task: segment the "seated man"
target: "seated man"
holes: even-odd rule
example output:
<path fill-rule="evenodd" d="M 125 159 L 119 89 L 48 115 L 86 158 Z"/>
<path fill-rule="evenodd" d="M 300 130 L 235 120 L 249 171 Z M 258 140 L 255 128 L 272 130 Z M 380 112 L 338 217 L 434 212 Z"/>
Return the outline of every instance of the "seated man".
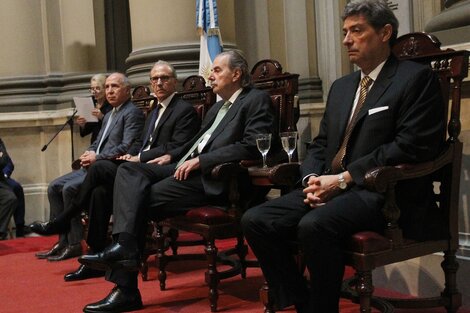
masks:
<path fill-rule="evenodd" d="M 344 271 L 343 246 L 353 233 L 368 230 L 381 232 L 385 224 L 381 211 L 384 201 L 384 195 L 367 190 L 363 184 L 365 172 L 375 167 L 405 163 L 423 162 L 434 158 L 440 153 L 445 131 L 443 120 L 444 108 L 438 80 L 429 67 L 409 61 L 398 61 L 390 52 L 398 31 L 398 21 L 384 0 L 353 0 L 346 5 L 343 17 L 344 44 L 348 51 L 350 61 L 358 66 L 360 70 L 337 80 L 332 84 L 318 135 L 309 146 L 306 158 L 301 166 L 301 174 L 305 189 L 299 188 L 286 195 L 247 210 L 242 218 L 242 227 L 247 240 L 260 264 L 275 305 L 280 308 L 294 304 L 297 312 L 339 312 L 340 289 Z M 407 237 L 416 239 L 439 235 L 430 231 L 428 219 L 437 208 L 434 202 L 432 180 L 427 177 L 397 184 L 397 200 L 402 212 L 401 223 Z M 291 241 L 299 241 L 311 277 L 309 289 L 288 248 Z"/>
<path fill-rule="evenodd" d="M 144 122 L 143 113 L 130 100 L 130 83 L 126 76 L 120 73 L 113 73 L 106 80 L 105 88 L 107 100 L 114 109 L 107 113 L 103 121 L 104 126 L 100 131 L 97 138 L 89 148 L 84 152 L 80 158 L 82 168 L 55 179 L 48 187 L 48 194 L 51 210 L 51 221 L 67 208 L 77 193 L 87 173 L 86 169 L 98 160 L 113 159 L 125 154 L 136 140 L 140 137 Z M 82 254 L 81 240 L 83 239 L 83 231 L 80 215 L 74 215 L 69 224 L 62 228 L 58 243 L 49 251 L 37 254 L 37 258 L 46 258 L 51 261 L 58 261 L 77 256 Z M 31 231 L 40 233 L 43 229 L 43 223 L 34 222 L 31 226 Z"/>
<path fill-rule="evenodd" d="M 181 214 L 183 208 L 211 203 L 227 203 L 227 187 L 225 183 L 212 180 L 210 174 L 213 167 L 223 162 L 237 162 L 243 159 L 259 159 L 260 155 L 256 146 L 256 134 L 269 133 L 273 130 L 274 117 L 270 98 L 268 94 L 250 87 L 250 77 L 246 61 L 237 51 L 222 52 L 215 58 L 209 79 L 215 93 L 223 99 L 217 103 L 209 110 L 197 135 L 185 145 L 169 152 L 169 154 L 152 160 L 149 164 L 125 164 L 119 168 L 114 185 L 113 235 L 115 242 L 101 253 L 80 257 L 79 262 L 91 267 L 108 269 L 106 279 L 117 284 L 110 294 L 102 300 L 88 305 L 84 308 L 84 312 L 122 312 L 140 309 L 142 305 L 137 279 L 140 255 L 144 244 L 147 215 L 158 216 L 169 214 Z M 174 169 L 177 160 L 176 169 L 171 177 L 163 178 L 169 167 Z"/>
<path fill-rule="evenodd" d="M 88 168 L 88 172 L 78 194 L 67 209 L 53 220 L 44 224 L 40 234 L 51 234 L 67 225 L 72 217 L 78 214 L 82 208 L 89 206 L 89 217 L 87 243 L 94 253 L 101 252 L 107 244 L 108 225 L 112 209 L 114 180 L 119 166 L 123 163 L 128 162 L 144 163 L 150 160 L 163 155 L 189 141 L 198 130 L 200 126 L 200 120 L 193 106 L 179 97 L 176 92 L 177 80 L 176 71 L 170 63 L 163 61 L 157 61 L 150 71 L 150 79 L 153 91 L 157 99 L 153 108 L 148 117 L 140 140 L 135 143 L 126 155 L 119 157 L 115 160 L 101 160 L 93 164 Z M 67 282 L 105 275 L 103 271 L 95 271 L 82 265 L 76 271 L 66 274 L 64 278 Z M 171 175 L 171 170 L 167 175 Z"/>
<path fill-rule="evenodd" d="M 10 219 L 15 210 L 17 206 L 18 201 L 14 193 L 8 184 L 6 177 L 4 175 L 0 175 L 0 240 L 4 240 L 7 239 L 7 230 Z M 8 164 L 11 160 L 8 154 L 5 145 L 0 137 L 0 169 L 3 170 Z"/>
<path fill-rule="evenodd" d="M 11 158 L 7 156 L 6 164 L 3 168 L 3 173 L 7 183 L 15 195 L 17 199 L 17 205 L 14 211 L 13 216 L 15 224 L 16 232 L 16 238 L 25 236 L 25 201 L 23 188 L 20 183 L 15 180 L 11 178 L 14 168 L 14 164 Z M 0 145 L 4 145 L 1 142 Z"/>

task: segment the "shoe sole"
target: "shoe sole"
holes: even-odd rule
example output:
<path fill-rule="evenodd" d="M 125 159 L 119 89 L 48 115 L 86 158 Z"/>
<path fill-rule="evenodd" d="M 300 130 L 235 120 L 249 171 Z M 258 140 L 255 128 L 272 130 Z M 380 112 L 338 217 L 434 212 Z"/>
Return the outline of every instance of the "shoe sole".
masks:
<path fill-rule="evenodd" d="M 136 305 L 138 304 L 126 307 L 121 307 L 120 306 L 119 311 L 99 310 L 90 309 L 86 309 L 86 306 L 83 310 L 84 313 L 102 313 L 121 312 L 129 312 L 143 309 L 143 305 L 142 304 Z"/>

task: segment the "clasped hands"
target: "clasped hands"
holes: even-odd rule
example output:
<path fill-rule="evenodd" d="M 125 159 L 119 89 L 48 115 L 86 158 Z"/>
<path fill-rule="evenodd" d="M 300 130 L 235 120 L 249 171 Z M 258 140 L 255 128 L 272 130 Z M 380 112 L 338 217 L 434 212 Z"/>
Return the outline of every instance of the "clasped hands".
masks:
<path fill-rule="evenodd" d="M 330 200 L 342 192 L 338 185 L 338 175 L 323 175 L 321 176 L 310 176 L 307 183 L 307 187 L 303 189 L 305 196 L 304 203 L 310 206 L 311 208 L 315 208 L 323 205 Z M 351 182 L 352 179 L 348 171 L 343 173 L 343 174 L 347 183 Z"/>
<path fill-rule="evenodd" d="M 96 155 L 95 151 L 85 151 L 80 157 L 80 165 L 85 168 L 89 167 L 90 165 L 96 161 Z"/>

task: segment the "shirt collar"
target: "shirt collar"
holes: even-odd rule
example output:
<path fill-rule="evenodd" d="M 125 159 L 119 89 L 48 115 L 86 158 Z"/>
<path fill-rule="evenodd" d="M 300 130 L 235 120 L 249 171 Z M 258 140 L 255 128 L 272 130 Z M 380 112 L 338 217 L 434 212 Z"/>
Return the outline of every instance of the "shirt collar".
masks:
<path fill-rule="evenodd" d="M 175 91 L 174 93 L 173 93 L 162 101 L 163 102 L 159 102 L 163 108 L 167 108 L 173 98 L 176 93 Z"/>
<path fill-rule="evenodd" d="M 365 76 L 369 76 L 375 82 L 379 74 L 387 60 L 385 60 L 381 63 L 373 70 L 367 75 L 365 75 L 361 70 L 361 79 Z"/>
<path fill-rule="evenodd" d="M 236 100 L 243 90 L 243 88 L 238 89 L 233 95 L 232 93 L 232 95 L 228 101 L 230 101 L 231 104 L 233 104 Z"/>

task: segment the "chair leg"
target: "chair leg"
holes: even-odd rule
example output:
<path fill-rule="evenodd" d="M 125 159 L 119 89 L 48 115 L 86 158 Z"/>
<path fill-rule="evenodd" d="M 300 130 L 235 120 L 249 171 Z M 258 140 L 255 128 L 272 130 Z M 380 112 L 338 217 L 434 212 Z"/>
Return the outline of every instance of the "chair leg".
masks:
<path fill-rule="evenodd" d="M 275 313 L 275 310 L 272 301 L 270 301 L 269 292 L 269 287 L 266 281 L 265 281 L 259 291 L 259 295 L 264 307 L 264 313 Z"/>
<path fill-rule="evenodd" d="M 166 277 L 167 277 L 165 269 L 168 262 L 165 253 L 165 235 L 164 235 L 162 226 L 157 225 L 156 228 L 156 232 L 157 250 L 156 257 L 158 261 L 157 267 L 159 271 L 158 275 L 158 279 L 160 284 L 160 290 L 165 290 L 166 286 Z"/>
<path fill-rule="evenodd" d="M 217 270 L 217 258 L 218 250 L 215 244 L 215 239 L 211 239 L 206 241 L 205 251 L 207 260 L 207 270 L 205 274 L 205 280 L 209 287 L 209 298 L 210 302 L 211 312 L 216 312 L 217 310 L 218 292 L 219 274 Z"/>
<path fill-rule="evenodd" d="M 148 256 L 146 255 L 145 254 L 142 258 L 140 269 L 141 275 L 143 281 L 147 281 L 148 279 L 148 266 L 147 262 Z"/>
<path fill-rule="evenodd" d="M 368 271 L 357 271 L 356 274 L 357 278 L 356 291 L 359 297 L 360 311 L 362 313 L 371 313 L 371 299 L 374 289 L 372 282 L 372 273 L 369 269 Z"/>
<path fill-rule="evenodd" d="M 456 259 L 456 250 L 447 250 L 444 254 L 444 260 L 441 264 L 442 269 L 444 270 L 445 278 L 445 287 L 441 295 L 444 300 L 445 306 L 448 313 L 455 313 L 462 304 L 462 298 L 461 293 L 457 290 L 456 275 L 459 265 Z"/>
<path fill-rule="evenodd" d="M 248 253 L 248 248 L 244 241 L 244 237 L 240 234 L 237 238 L 236 251 L 238 257 L 240 261 L 241 267 L 241 276 L 244 280 L 246 277 L 246 268 L 247 266 L 246 261 L 246 257 Z"/>
<path fill-rule="evenodd" d="M 168 236 L 170 239 L 170 245 L 173 255 L 177 255 L 178 243 L 177 238 L 178 240 L 179 234 L 178 230 L 170 228 L 168 231 Z"/>

